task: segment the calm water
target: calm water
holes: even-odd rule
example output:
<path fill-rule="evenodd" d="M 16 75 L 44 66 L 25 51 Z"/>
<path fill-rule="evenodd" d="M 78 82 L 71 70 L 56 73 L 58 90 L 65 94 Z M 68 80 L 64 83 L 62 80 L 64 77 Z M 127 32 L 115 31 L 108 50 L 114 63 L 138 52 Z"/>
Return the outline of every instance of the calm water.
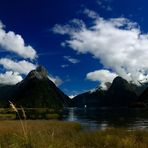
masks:
<path fill-rule="evenodd" d="M 62 120 L 69 121 L 73 121 L 80 122 L 84 128 L 92 130 L 99 129 L 101 130 L 106 128 L 109 127 L 117 127 L 133 129 L 144 129 L 148 128 L 148 109 L 138 109 L 120 108 L 105 108 L 93 109 L 75 108 L 66 108 L 65 111 L 64 116 Z"/>

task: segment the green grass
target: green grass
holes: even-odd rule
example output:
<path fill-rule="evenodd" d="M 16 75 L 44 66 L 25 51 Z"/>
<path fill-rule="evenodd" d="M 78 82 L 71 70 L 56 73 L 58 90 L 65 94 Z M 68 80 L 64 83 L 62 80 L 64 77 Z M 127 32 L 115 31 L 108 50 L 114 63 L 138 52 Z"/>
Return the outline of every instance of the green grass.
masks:
<path fill-rule="evenodd" d="M 24 108 L 26 116 L 27 116 L 27 119 L 59 119 L 61 116 L 60 112 L 62 111 L 58 110 L 57 110 L 45 108 Z M 16 111 L 15 113 L 12 109 L 8 108 L 0 108 L 0 120 L 7 119 L 18 119 L 18 117 L 16 113 Z M 21 108 L 17 108 L 19 113 L 21 117 L 22 118 L 23 118 L 22 116 L 22 112 Z"/>
<path fill-rule="evenodd" d="M 10 119 L 8 120 L 12 119 L 10 120 L 15 119 L 16 119 L 16 114 L 13 113 L 9 114 L 11 113 L 7 114 L 0 114 L 0 118 L 1 120 L 6 119 Z"/>
<path fill-rule="evenodd" d="M 11 120 L 13 121 L 0 121 L 0 147 L 3 148 L 147 148 L 148 146 L 148 131 L 145 130 L 129 131 L 126 129 L 119 129 L 109 128 L 103 131 L 93 131 L 95 132 L 88 131 L 84 131 L 81 127 L 79 123 L 71 122 L 54 121 L 46 120 L 24 120 L 24 125 L 27 132 L 27 139 L 24 135 L 19 121 L 15 120 Z"/>
<path fill-rule="evenodd" d="M 58 114 L 46 114 L 46 117 L 44 118 L 49 119 L 59 119 L 60 117 L 60 115 Z"/>

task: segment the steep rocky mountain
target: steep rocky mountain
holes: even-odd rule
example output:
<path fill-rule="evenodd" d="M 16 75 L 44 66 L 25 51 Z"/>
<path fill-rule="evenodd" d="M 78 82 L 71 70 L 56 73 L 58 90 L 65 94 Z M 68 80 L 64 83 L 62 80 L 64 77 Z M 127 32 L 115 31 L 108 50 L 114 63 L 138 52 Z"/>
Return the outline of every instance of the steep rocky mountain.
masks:
<path fill-rule="evenodd" d="M 129 103 L 137 99 L 137 96 L 130 84 L 124 79 L 118 76 L 119 77 L 116 77 L 113 81 L 111 86 L 107 92 L 106 95 L 104 102 L 104 105 L 111 106 L 128 106 Z"/>
<path fill-rule="evenodd" d="M 64 94 L 59 88 L 57 88 L 55 84 L 48 78 L 48 74 L 45 68 L 41 66 L 40 66 L 35 70 L 31 71 L 24 80 L 17 84 L 13 86 L 4 86 L 0 87 L 0 92 L 4 92 L 2 93 L 0 93 L 1 100 L 8 100 L 8 99 L 12 101 L 18 105 L 22 105 L 24 107 L 28 107 L 32 108 L 37 107 L 43 107 L 56 108 L 60 108 L 64 106 L 68 106 L 70 102 L 70 101 L 69 97 Z"/>
<path fill-rule="evenodd" d="M 89 107 L 109 106 L 111 107 L 118 106 L 128 106 L 129 103 L 136 100 L 137 98 L 137 96 L 130 84 L 127 81 L 120 77 L 116 77 L 113 81 L 111 85 L 108 89 L 107 91 L 103 90 L 100 88 L 99 88 L 95 91 L 90 92 L 90 91 L 79 95 L 73 98 L 73 102 L 74 106 L 84 107 L 86 104 Z"/>

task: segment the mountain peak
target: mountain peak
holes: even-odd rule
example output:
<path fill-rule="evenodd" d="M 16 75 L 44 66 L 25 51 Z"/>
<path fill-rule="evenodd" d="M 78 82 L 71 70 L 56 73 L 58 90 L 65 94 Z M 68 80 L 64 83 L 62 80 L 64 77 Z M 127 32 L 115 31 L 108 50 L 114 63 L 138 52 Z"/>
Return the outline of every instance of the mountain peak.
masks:
<path fill-rule="evenodd" d="M 109 88 L 118 88 L 116 89 L 123 88 L 127 88 L 128 89 L 129 88 L 129 84 L 128 81 L 127 81 L 121 77 L 119 76 L 117 76 L 113 81 L 111 87 Z"/>
<path fill-rule="evenodd" d="M 48 73 L 46 69 L 42 66 L 38 66 L 35 70 L 33 70 L 28 74 L 27 78 L 30 79 L 34 78 L 41 79 L 47 79 L 48 77 Z"/>
<path fill-rule="evenodd" d="M 46 68 L 40 65 L 36 68 L 36 71 L 41 75 L 45 77 L 49 76 L 48 75 L 48 73 L 46 69 L 44 69 Z"/>
<path fill-rule="evenodd" d="M 121 81 L 126 81 L 126 80 L 119 76 L 115 77 L 116 78 L 112 81 L 118 81 L 116 82 Z"/>

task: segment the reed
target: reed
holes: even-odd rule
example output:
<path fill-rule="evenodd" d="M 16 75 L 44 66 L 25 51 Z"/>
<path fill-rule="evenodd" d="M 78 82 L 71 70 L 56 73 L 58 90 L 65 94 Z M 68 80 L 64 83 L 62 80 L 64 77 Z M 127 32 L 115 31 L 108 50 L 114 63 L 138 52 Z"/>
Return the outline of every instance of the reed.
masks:
<path fill-rule="evenodd" d="M 9 101 L 11 109 L 15 112 L 17 113 L 15 114 L 17 114 L 22 128 L 24 135 L 25 139 L 29 138 L 27 136 L 27 127 L 26 129 L 22 119 L 21 118 L 20 114 L 18 110 L 14 104 L 10 101 Z M 22 106 L 21 105 L 21 110 L 23 114 L 24 119 L 26 120 L 26 115 L 24 110 Z"/>

